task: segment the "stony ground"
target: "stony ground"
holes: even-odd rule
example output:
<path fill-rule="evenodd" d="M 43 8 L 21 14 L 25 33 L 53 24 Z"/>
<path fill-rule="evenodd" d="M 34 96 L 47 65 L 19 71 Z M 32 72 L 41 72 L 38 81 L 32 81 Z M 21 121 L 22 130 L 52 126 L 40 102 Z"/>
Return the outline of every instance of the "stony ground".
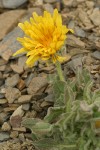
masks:
<path fill-rule="evenodd" d="M 51 87 L 46 78 L 49 73 L 53 73 L 56 71 L 54 66 L 46 66 L 46 64 L 42 62 L 37 62 L 34 68 L 30 69 L 25 65 L 26 57 L 25 55 L 20 55 L 20 57 L 12 57 L 12 54 L 21 47 L 19 43 L 16 40 L 17 37 L 23 36 L 23 34 L 17 26 L 18 22 L 22 22 L 29 19 L 32 13 L 33 12 L 37 12 L 40 16 L 44 12 L 42 11 L 47 10 L 52 13 L 54 8 L 57 8 L 62 15 L 64 24 L 65 24 L 70 28 L 74 30 L 75 34 L 69 34 L 64 52 L 64 54 L 68 53 L 72 57 L 69 61 L 61 65 L 64 71 L 65 79 L 70 78 L 74 76 L 76 68 L 80 65 L 80 69 L 87 68 L 90 72 L 95 84 L 94 87 L 95 89 L 100 88 L 100 0 L 45 0 L 38 0 L 35 2 L 32 0 L 29 1 L 25 0 L 17 1 L 17 4 L 13 4 L 14 2 L 10 4 L 11 0 L 8 4 L 3 2 L 3 0 L 0 0 L 0 62 L 0 150 L 34 150 L 33 141 L 32 143 L 30 131 L 21 125 L 22 118 L 30 117 L 34 117 L 43 118 L 45 115 L 47 110 L 53 103 L 53 96 L 52 92 Z"/>

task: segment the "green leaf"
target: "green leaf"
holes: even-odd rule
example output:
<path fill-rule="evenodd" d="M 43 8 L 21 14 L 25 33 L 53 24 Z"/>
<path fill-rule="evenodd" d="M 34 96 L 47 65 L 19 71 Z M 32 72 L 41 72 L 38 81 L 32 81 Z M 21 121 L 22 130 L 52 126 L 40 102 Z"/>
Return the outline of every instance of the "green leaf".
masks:
<path fill-rule="evenodd" d="M 92 88 L 93 82 L 91 81 L 89 81 L 86 85 L 83 92 L 83 99 L 86 100 L 90 105 L 92 103 L 91 90 L 91 86 Z"/>
<path fill-rule="evenodd" d="M 48 133 L 52 130 L 52 125 L 48 123 L 43 121 L 40 121 L 37 123 L 33 126 L 32 125 L 32 129 L 31 127 L 32 132 L 40 135 L 44 135 Z"/>
<path fill-rule="evenodd" d="M 44 121 L 50 122 L 54 122 L 54 121 L 59 119 L 59 117 L 65 110 L 65 108 L 63 107 L 52 107 L 48 108 L 48 110 L 47 114 L 44 118 Z"/>
<path fill-rule="evenodd" d="M 34 143 L 35 146 L 39 148 L 45 150 L 43 149 L 50 150 L 54 150 L 52 149 L 60 150 L 64 150 L 62 149 L 66 148 L 66 150 L 76 150 L 76 145 L 75 144 L 71 144 L 71 145 L 66 142 L 61 141 L 61 142 L 55 140 L 50 138 L 45 138 L 43 139 L 42 139 Z"/>

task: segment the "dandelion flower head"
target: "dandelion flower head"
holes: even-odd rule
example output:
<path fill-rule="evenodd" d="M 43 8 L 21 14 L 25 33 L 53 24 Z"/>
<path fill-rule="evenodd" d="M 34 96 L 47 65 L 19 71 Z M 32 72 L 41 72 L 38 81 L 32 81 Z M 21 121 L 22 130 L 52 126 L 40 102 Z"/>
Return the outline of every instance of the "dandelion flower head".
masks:
<path fill-rule="evenodd" d="M 73 32 L 73 30 L 69 29 L 64 25 L 62 24 L 62 20 L 61 16 L 58 12 L 56 8 L 51 16 L 51 14 L 45 10 L 43 16 L 38 16 L 34 11 L 33 15 L 34 16 L 30 18 L 30 22 L 26 21 L 23 23 L 19 23 L 19 25 L 18 26 L 23 30 L 25 34 L 23 38 L 18 38 L 17 40 L 21 43 L 22 47 L 22 48 L 15 53 L 14 56 L 18 54 L 26 52 L 26 53 L 28 57 L 26 63 L 27 65 L 32 67 L 36 61 L 40 59 L 43 60 L 49 60 L 53 62 L 54 64 L 56 61 L 60 61 L 60 62 L 64 61 L 65 57 L 59 56 L 57 52 L 59 51 L 64 44 L 64 42 L 66 38 L 66 34 L 69 31 Z"/>

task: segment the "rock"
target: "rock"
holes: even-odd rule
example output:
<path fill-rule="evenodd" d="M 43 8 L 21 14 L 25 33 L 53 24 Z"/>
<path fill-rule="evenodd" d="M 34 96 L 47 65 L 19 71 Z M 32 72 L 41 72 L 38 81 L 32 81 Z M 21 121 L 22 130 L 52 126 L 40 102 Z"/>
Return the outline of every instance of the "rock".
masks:
<path fill-rule="evenodd" d="M 24 10 L 11 10 L 13 11 L 8 11 L 0 15 L 0 40 L 2 40 L 6 34 L 12 30 L 14 26 L 18 23 L 19 19 L 24 15 L 26 11 Z"/>
<path fill-rule="evenodd" d="M 28 94 L 34 95 L 38 93 L 36 92 L 40 92 L 38 91 L 40 90 L 48 85 L 47 80 L 45 77 L 34 77 L 31 81 L 28 88 L 27 87 Z"/>
<path fill-rule="evenodd" d="M 13 128 L 13 130 L 22 132 L 26 132 L 26 128 L 25 127 L 21 127 L 19 128 Z"/>
<path fill-rule="evenodd" d="M 32 112 L 28 111 L 25 116 L 27 118 L 35 118 L 37 114 L 38 113 L 34 110 L 30 111 Z"/>
<path fill-rule="evenodd" d="M 10 65 L 12 69 L 15 73 L 22 74 L 24 70 L 23 71 L 23 67 L 16 64 L 12 64 Z"/>
<path fill-rule="evenodd" d="M 5 71 L 6 67 L 6 65 L 2 65 L 1 67 L 0 65 L 0 71 Z"/>
<path fill-rule="evenodd" d="M 0 99 L 4 98 L 5 97 L 3 93 L 0 93 Z"/>
<path fill-rule="evenodd" d="M 19 137 L 18 136 L 18 131 L 11 131 L 10 136 L 12 139 Z"/>
<path fill-rule="evenodd" d="M 3 60 L 5 59 L 0 58 L 0 66 L 8 64 L 7 63 L 7 61 Z"/>
<path fill-rule="evenodd" d="M 57 0 L 44 0 L 45 3 L 53 3 L 57 2 Z"/>
<path fill-rule="evenodd" d="M 41 108 L 47 107 L 53 104 L 49 103 L 51 102 L 43 101 L 40 106 L 43 107 Z"/>
<path fill-rule="evenodd" d="M 31 101 L 32 95 L 22 95 L 20 98 L 19 96 L 18 103 L 23 103 L 21 104 L 26 103 L 27 103 Z"/>
<path fill-rule="evenodd" d="M 42 6 L 43 4 L 43 0 L 36 0 L 33 5 L 36 6 Z"/>
<path fill-rule="evenodd" d="M 85 2 L 87 0 L 76 0 L 78 3 Z"/>
<path fill-rule="evenodd" d="M 26 56 L 22 56 L 18 58 L 18 66 L 19 66 L 24 69 L 24 67 L 26 64 L 27 57 Z"/>
<path fill-rule="evenodd" d="M 7 99 L 0 99 L 0 105 L 5 104 L 7 103 Z"/>
<path fill-rule="evenodd" d="M 48 4 L 44 4 L 43 6 L 44 10 L 49 11 L 47 12 L 53 13 L 54 10 L 52 5 L 47 3 Z"/>
<path fill-rule="evenodd" d="M 10 131 L 11 129 L 11 127 L 9 123 L 5 122 L 4 122 L 1 129 L 4 131 Z"/>
<path fill-rule="evenodd" d="M 92 56 L 93 57 L 100 60 L 100 52 L 98 51 L 96 51 L 91 54 Z"/>
<path fill-rule="evenodd" d="M 83 39 L 86 35 L 85 31 L 79 27 L 77 27 L 79 26 L 75 27 L 74 31 L 75 29 L 75 34 L 80 37 L 83 37 Z"/>
<path fill-rule="evenodd" d="M 92 1 L 86 1 L 86 4 L 88 8 L 92 9 L 94 7 L 95 3 Z"/>
<path fill-rule="evenodd" d="M 20 27 L 16 27 L 15 29 L 5 36 L 5 37 L 2 41 L 1 43 L 0 41 L 0 55 L 3 59 L 7 61 L 11 58 L 12 54 L 16 52 L 17 50 L 21 48 L 21 44 L 20 46 L 19 41 L 18 43 L 16 39 L 18 38 L 16 37 L 22 37 L 23 36 L 23 32 L 18 28 Z"/>
<path fill-rule="evenodd" d="M 42 71 L 46 73 L 52 73 L 50 72 L 54 71 L 54 66 L 50 66 L 52 65 L 45 67 L 39 69 L 39 72 L 43 72 Z"/>
<path fill-rule="evenodd" d="M 25 81 L 21 79 L 20 79 L 18 83 L 17 87 L 20 91 L 24 89 L 26 85 L 25 86 Z"/>
<path fill-rule="evenodd" d="M 34 77 L 34 73 L 30 73 L 27 77 L 27 80 L 26 78 L 25 82 L 27 88 Z"/>
<path fill-rule="evenodd" d="M 67 7 L 71 7 L 73 4 L 74 0 L 63 0 L 64 5 L 69 6 Z"/>
<path fill-rule="evenodd" d="M 23 110 L 28 111 L 30 107 L 30 104 L 28 102 L 27 104 L 23 104 L 22 107 Z"/>
<path fill-rule="evenodd" d="M 81 9 L 78 9 L 79 14 L 79 18 L 85 27 L 89 29 L 93 28 L 93 26 L 86 12 Z"/>
<path fill-rule="evenodd" d="M 5 92 L 5 96 L 8 101 L 8 103 L 13 103 L 14 101 L 15 100 L 21 96 L 21 92 L 16 88 L 8 87 L 5 89 L 6 94 Z"/>
<path fill-rule="evenodd" d="M 5 132 L 0 132 L 0 140 L 1 142 L 9 139 L 10 137 L 9 133 Z"/>
<path fill-rule="evenodd" d="M 40 103 L 39 103 L 35 101 L 33 101 L 32 109 L 37 112 L 42 112 L 42 108 L 40 107 Z"/>
<path fill-rule="evenodd" d="M 48 102 L 54 102 L 54 95 L 53 94 L 49 94 L 46 98 L 45 96 L 45 101 Z"/>
<path fill-rule="evenodd" d="M 95 8 L 93 11 L 93 12 L 90 16 L 90 18 L 94 24 L 94 25 L 99 26 L 100 26 L 100 12 L 99 8 Z"/>
<path fill-rule="evenodd" d="M 26 2 L 28 1 L 26 0 L 16 0 L 18 1 L 14 0 L 0 0 L 1 1 L 0 4 L 0 8 L 8 8 L 13 9 L 18 7 L 22 5 Z"/>
<path fill-rule="evenodd" d="M 85 48 L 85 43 L 78 38 L 73 35 L 68 35 L 67 41 L 66 44 L 74 47 L 80 47 Z"/>
<path fill-rule="evenodd" d="M 1 125 L 9 118 L 9 114 L 4 112 L 0 112 L 0 125 Z M 0 107 L 0 109 L 1 109 L 1 108 Z"/>
<path fill-rule="evenodd" d="M 10 118 L 10 123 L 13 128 L 19 128 L 21 124 L 22 118 L 23 114 L 24 116 L 24 111 L 22 109 L 22 105 L 18 107 L 13 113 Z"/>
<path fill-rule="evenodd" d="M 17 85 L 19 81 L 19 75 L 17 74 L 13 75 L 12 77 L 8 77 L 5 82 L 5 85 L 8 86 L 13 87 Z"/>
<path fill-rule="evenodd" d="M 82 70 L 82 58 L 80 57 L 76 58 L 73 58 L 72 61 L 68 62 L 68 66 L 76 73 L 77 68 L 81 68 L 79 69 Z"/>

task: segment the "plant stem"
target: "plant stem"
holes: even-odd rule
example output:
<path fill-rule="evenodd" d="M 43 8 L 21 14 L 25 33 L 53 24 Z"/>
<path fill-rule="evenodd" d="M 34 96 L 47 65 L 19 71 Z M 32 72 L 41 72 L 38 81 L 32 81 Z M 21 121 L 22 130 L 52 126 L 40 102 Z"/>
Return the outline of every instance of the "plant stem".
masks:
<path fill-rule="evenodd" d="M 61 63 L 57 61 L 55 65 L 56 65 L 57 70 L 59 77 L 61 81 L 65 81 L 62 70 L 61 65 Z"/>

